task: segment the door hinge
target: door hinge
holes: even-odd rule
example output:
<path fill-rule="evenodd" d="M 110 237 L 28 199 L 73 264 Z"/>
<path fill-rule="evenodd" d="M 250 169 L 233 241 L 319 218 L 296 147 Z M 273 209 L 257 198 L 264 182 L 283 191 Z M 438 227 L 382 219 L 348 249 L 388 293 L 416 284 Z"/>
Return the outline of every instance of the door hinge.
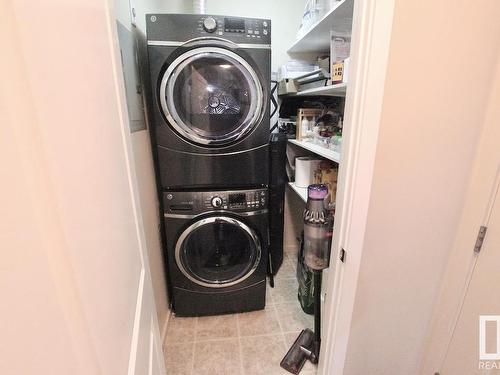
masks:
<path fill-rule="evenodd" d="M 479 254 L 481 250 L 486 233 L 487 229 L 487 227 L 485 226 L 481 226 L 479 230 L 474 248 L 474 252 L 475 254 Z"/>
<path fill-rule="evenodd" d="M 344 263 L 345 263 L 346 253 L 345 249 L 341 248 L 339 256 L 340 261 Z"/>

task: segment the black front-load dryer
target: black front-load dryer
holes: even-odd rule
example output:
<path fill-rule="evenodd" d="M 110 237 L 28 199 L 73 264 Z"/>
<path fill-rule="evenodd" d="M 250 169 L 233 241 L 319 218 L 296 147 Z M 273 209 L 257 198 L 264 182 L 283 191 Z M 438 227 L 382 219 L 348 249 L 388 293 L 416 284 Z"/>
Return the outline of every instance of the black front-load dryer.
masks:
<path fill-rule="evenodd" d="M 172 191 L 163 193 L 165 211 L 164 216 L 166 231 L 166 255 L 169 277 L 171 284 L 173 310 L 177 316 L 197 316 L 233 313 L 263 309 L 265 305 L 266 285 L 266 275 L 268 255 L 268 233 L 267 204 L 268 194 L 266 189 L 192 192 L 182 191 Z"/>
<path fill-rule="evenodd" d="M 162 189 L 209 187 L 227 187 L 264 186 L 268 184 L 268 147 L 270 123 L 269 113 L 270 97 L 270 20 L 265 20 L 202 15 L 166 14 L 149 14 L 147 18 L 147 37 L 150 80 L 148 100 L 148 114 L 159 183 Z"/>

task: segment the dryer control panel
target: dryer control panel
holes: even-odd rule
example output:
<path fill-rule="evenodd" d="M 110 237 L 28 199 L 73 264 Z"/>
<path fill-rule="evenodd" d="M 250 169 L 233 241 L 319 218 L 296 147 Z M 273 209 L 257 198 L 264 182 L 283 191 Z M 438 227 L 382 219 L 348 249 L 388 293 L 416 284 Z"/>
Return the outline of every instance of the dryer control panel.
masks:
<path fill-rule="evenodd" d="M 222 16 L 218 15 L 194 14 L 150 14 L 146 16 L 147 24 L 147 40 L 152 41 L 185 42 L 192 39 L 202 37 L 216 37 L 226 39 L 238 44 L 271 44 L 271 21 L 268 19 L 260 19 Z"/>
<path fill-rule="evenodd" d="M 201 15 L 198 21 L 197 30 L 201 35 L 206 33 L 239 43 L 258 42 L 266 44 L 270 44 L 270 20 L 244 18 L 202 15 Z"/>
<path fill-rule="evenodd" d="M 267 189 L 253 189 L 249 190 L 214 191 L 200 192 L 188 192 L 184 191 L 174 192 L 165 192 L 163 195 L 165 214 L 178 214 L 193 215 L 222 210 L 236 212 L 234 213 L 243 212 L 261 211 L 268 209 L 268 193 Z"/>
<path fill-rule="evenodd" d="M 267 208 L 267 195 L 265 190 L 251 190 L 253 191 L 233 192 L 217 192 L 211 193 L 205 196 L 204 206 L 208 209 L 212 209 L 241 210 L 260 209 Z"/>

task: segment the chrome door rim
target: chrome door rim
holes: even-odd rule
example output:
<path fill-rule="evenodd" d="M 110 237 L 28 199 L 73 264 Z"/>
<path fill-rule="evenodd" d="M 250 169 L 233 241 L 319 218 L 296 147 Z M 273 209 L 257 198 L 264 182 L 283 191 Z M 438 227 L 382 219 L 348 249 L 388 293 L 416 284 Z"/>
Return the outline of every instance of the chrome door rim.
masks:
<path fill-rule="evenodd" d="M 191 281 L 199 285 L 212 288 L 219 288 L 228 287 L 240 283 L 252 275 L 259 265 L 262 251 L 260 241 L 255 231 L 239 220 L 225 216 L 213 216 L 197 221 L 184 230 L 177 240 L 175 248 L 175 259 L 178 267 L 183 274 L 185 276 Z M 204 225 L 215 223 L 216 221 L 220 221 L 235 225 L 244 230 L 251 238 L 256 248 L 256 257 L 254 263 L 248 272 L 238 279 L 230 282 L 222 283 L 209 282 L 208 280 L 203 281 L 192 276 L 186 269 L 183 264 L 181 257 L 182 246 L 188 235 L 192 233 L 198 228 Z"/>
<path fill-rule="evenodd" d="M 215 47 L 199 47 L 188 51 L 179 56 L 169 65 L 162 78 L 160 86 L 160 101 L 163 112 L 172 127 L 185 138 L 194 143 L 207 146 L 214 145 L 225 145 L 239 140 L 249 133 L 261 119 L 263 115 L 263 89 L 257 75 L 253 69 L 245 60 L 235 53 L 223 48 Z M 212 56 L 215 55 L 221 55 L 231 62 L 240 64 L 245 70 L 240 69 L 245 75 L 245 71 L 250 75 L 251 79 L 250 91 L 252 98 L 251 105 L 246 118 L 239 127 L 223 137 L 213 138 L 196 135 L 184 121 L 180 117 L 175 109 L 173 98 L 173 94 L 174 84 L 181 70 L 190 63 L 196 59 L 203 56 Z M 169 110 L 173 107 L 173 111 Z"/>

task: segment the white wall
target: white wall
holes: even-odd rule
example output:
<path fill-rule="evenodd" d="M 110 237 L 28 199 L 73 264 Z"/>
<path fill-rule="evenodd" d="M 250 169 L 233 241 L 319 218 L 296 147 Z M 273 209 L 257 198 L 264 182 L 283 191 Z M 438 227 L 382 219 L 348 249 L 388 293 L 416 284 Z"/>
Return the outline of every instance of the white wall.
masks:
<path fill-rule="evenodd" d="M 479 3 L 423 0 L 418 2 L 396 2 L 387 76 L 368 217 L 344 373 L 349 374 L 417 374 L 426 335 L 447 259 L 455 237 L 486 108 L 500 42 L 500 3 L 493 0 L 484 0 Z"/>
<path fill-rule="evenodd" d="M 301 20 L 305 4 L 305 0 L 251 0 L 253 1 L 241 0 L 230 1 L 222 0 L 207 0 L 206 10 L 207 14 L 224 15 L 271 19 L 272 31 L 271 30 L 272 42 L 272 71 L 276 71 L 284 63 L 290 59 L 285 51 L 291 46 L 295 39 Z M 191 7 L 187 10 L 191 12 Z M 186 1 L 188 4 L 192 1 Z"/>

